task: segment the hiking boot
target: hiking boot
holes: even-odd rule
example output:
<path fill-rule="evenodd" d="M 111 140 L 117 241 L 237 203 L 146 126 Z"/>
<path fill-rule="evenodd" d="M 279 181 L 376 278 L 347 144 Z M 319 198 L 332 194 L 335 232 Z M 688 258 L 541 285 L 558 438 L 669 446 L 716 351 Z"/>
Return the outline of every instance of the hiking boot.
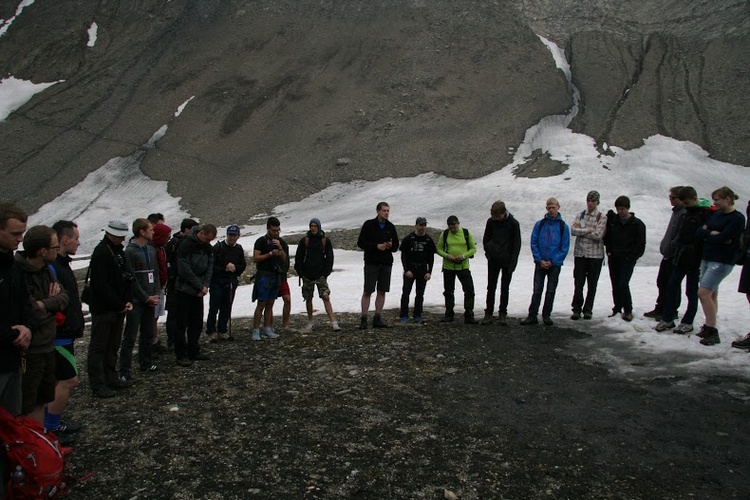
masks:
<path fill-rule="evenodd" d="M 426 324 L 426 320 L 425 320 L 420 316 L 415 316 L 413 320 L 415 324 L 419 324 L 421 325 Z"/>
<path fill-rule="evenodd" d="M 529 316 L 520 322 L 520 324 L 525 326 L 528 325 L 537 325 L 539 322 L 537 317 L 535 316 Z"/>
<path fill-rule="evenodd" d="M 507 313 L 499 313 L 496 323 L 501 326 L 507 326 L 508 324 L 508 318 Z"/>
<path fill-rule="evenodd" d="M 270 327 L 264 327 L 262 335 L 262 337 L 270 339 L 278 339 L 279 335 L 274 332 Z"/>
<path fill-rule="evenodd" d="M 92 390 L 92 396 L 96 398 L 111 398 L 116 396 L 116 392 L 111 389 L 106 387 L 95 389 Z"/>
<path fill-rule="evenodd" d="M 200 352 L 188 358 L 193 361 L 197 360 L 201 361 L 205 361 L 210 359 L 210 357 L 204 353 Z"/>
<path fill-rule="evenodd" d="M 130 388 L 133 384 L 132 379 L 127 379 L 121 376 L 121 378 L 107 385 L 111 389 L 118 390 L 122 390 Z"/>
<path fill-rule="evenodd" d="M 480 323 L 479 321 L 475 319 L 473 315 L 471 316 L 465 316 L 464 319 L 464 324 L 468 324 L 475 325 Z"/>
<path fill-rule="evenodd" d="M 69 446 L 75 443 L 75 436 L 71 434 L 57 431 L 53 431 L 53 433 L 57 439 L 60 446 Z"/>
<path fill-rule="evenodd" d="M 544 325 L 548 326 L 552 326 L 554 323 L 550 316 L 545 316 L 544 315 L 543 320 Z"/>
<path fill-rule="evenodd" d="M 704 324 L 696 335 L 701 338 L 703 338 L 709 335 L 710 335 L 710 328 L 712 328 Z"/>
<path fill-rule="evenodd" d="M 493 323 L 494 319 L 491 313 L 486 313 L 480 323 L 483 325 L 490 325 Z"/>
<path fill-rule="evenodd" d="M 217 343 L 218 341 L 218 337 L 217 335 L 212 333 L 213 334 L 208 334 L 206 335 L 208 344 L 209 343 Z"/>
<path fill-rule="evenodd" d="M 373 321 L 373 328 L 390 328 L 390 326 L 383 322 L 383 321 L 380 315 L 375 315 Z"/>
<path fill-rule="evenodd" d="M 592 314 L 590 313 L 584 313 L 583 315 L 583 319 L 586 320 L 591 320 L 592 318 Z"/>
<path fill-rule="evenodd" d="M 193 365 L 193 361 L 187 358 L 179 358 L 175 361 L 177 365 L 183 367 L 190 367 Z"/>
<path fill-rule="evenodd" d="M 258 329 L 253 329 L 252 331 L 251 340 L 254 341 L 260 341 L 261 339 L 260 333 Z"/>
<path fill-rule="evenodd" d="M 362 316 L 360 322 L 359 330 L 367 330 L 368 326 L 367 323 L 367 316 Z"/>
<path fill-rule="evenodd" d="M 573 313 L 570 318 L 572 320 L 578 320 L 582 317 L 581 316 L 579 312 L 573 312 Z"/>
<path fill-rule="evenodd" d="M 407 316 L 404 316 L 400 317 L 400 323 L 405 324 L 409 323 L 408 322 L 408 318 Z"/>
<path fill-rule="evenodd" d="M 746 349 L 750 349 L 750 333 L 749 333 L 741 340 L 733 341 L 731 344 L 732 347 L 737 348 Z"/>
<path fill-rule="evenodd" d="M 658 332 L 663 332 L 667 330 L 674 329 L 676 326 L 674 322 L 672 321 L 668 322 L 661 320 L 654 329 Z"/>
<path fill-rule="evenodd" d="M 454 317 L 452 316 L 448 316 L 446 315 L 440 319 L 440 322 L 445 323 L 453 322 L 454 321 Z"/>
<path fill-rule="evenodd" d="M 221 333 L 218 333 L 218 339 L 221 341 L 227 341 L 234 340 L 234 338 L 227 333 L 225 332 Z"/>
<path fill-rule="evenodd" d="M 661 310 L 659 310 L 655 308 L 654 310 L 647 312 L 643 314 L 644 317 L 654 319 L 658 321 L 661 321 L 662 314 Z"/>
<path fill-rule="evenodd" d="M 633 320 L 633 316 L 632 312 L 626 312 L 622 314 L 622 319 L 628 322 L 630 322 Z"/>
<path fill-rule="evenodd" d="M 330 324 L 333 331 L 340 331 L 341 329 L 339 325 L 336 321 L 332 321 Z"/>
<path fill-rule="evenodd" d="M 610 317 L 610 318 L 616 316 L 621 313 L 621 310 L 615 309 L 613 309 L 611 314 L 607 316 Z"/>
<path fill-rule="evenodd" d="M 692 324 L 680 323 L 673 331 L 673 333 L 681 334 L 685 334 L 689 333 L 693 331 L 693 326 Z"/>
<path fill-rule="evenodd" d="M 302 329 L 304 333 L 305 332 L 312 332 L 314 327 L 314 322 L 312 321 L 308 321 L 308 322 L 304 328 Z"/>
<path fill-rule="evenodd" d="M 700 344 L 708 346 L 718 344 L 720 343 L 719 331 L 715 328 L 706 326 L 705 329 L 710 329 L 710 331 L 701 339 Z"/>

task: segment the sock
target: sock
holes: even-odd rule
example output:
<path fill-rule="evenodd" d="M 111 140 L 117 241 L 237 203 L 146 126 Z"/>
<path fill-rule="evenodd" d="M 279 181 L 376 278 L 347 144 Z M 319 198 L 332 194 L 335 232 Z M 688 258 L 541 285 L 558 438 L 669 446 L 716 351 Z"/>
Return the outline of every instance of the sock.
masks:
<path fill-rule="evenodd" d="M 51 414 L 45 410 L 45 420 L 44 425 L 45 429 L 49 430 L 54 432 L 60 425 L 61 419 L 61 415 Z"/>

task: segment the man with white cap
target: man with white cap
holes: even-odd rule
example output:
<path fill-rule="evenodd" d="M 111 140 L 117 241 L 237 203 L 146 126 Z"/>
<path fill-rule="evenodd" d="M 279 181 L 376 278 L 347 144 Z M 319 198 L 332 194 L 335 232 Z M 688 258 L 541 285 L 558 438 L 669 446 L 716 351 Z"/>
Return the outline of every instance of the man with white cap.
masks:
<path fill-rule="evenodd" d="M 125 262 L 123 242 L 129 231 L 127 224 L 123 221 L 113 220 L 104 228 L 105 236 L 93 251 L 90 263 L 90 293 L 89 303 L 92 321 L 87 367 L 90 387 L 94 397 L 106 398 L 115 396 L 113 389 L 124 389 L 131 386 L 133 382 L 119 379 L 117 368 L 118 352 L 121 341 L 125 316 L 132 309 L 131 296 L 134 278 L 128 270 Z"/>

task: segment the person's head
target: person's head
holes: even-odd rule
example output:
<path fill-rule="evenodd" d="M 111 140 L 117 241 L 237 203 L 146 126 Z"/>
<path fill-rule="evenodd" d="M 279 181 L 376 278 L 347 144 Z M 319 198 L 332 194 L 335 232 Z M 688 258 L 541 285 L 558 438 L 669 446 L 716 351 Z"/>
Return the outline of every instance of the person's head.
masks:
<path fill-rule="evenodd" d="M 106 238 L 108 238 L 112 243 L 117 244 L 122 244 L 125 238 L 130 234 L 127 225 L 123 221 L 117 220 L 111 220 L 108 224 L 104 229 Z"/>
<path fill-rule="evenodd" d="M 71 255 L 75 255 L 80 245 L 80 236 L 77 224 L 71 221 L 63 220 L 58 220 L 51 228 L 56 232 L 60 248 L 59 253 L 64 256 Z"/>
<path fill-rule="evenodd" d="M 52 228 L 42 225 L 38 225 L 30 228 L 25 234 L 23 240 L 24 249 L 27 259 L 31 260 L 40 258 L 46 263 L 50 263 L 54 261 L 60 247 L 56 233 Z"/>
<path fill-rule="evenodd" d="M 740 198 L 729 188 L 725 186 L 712 192 L 712 199 L 714 204 L 718 210 L 727 211 L 733 210 L 734 205 L 734 201 Z"/>
<path fill-rule="evenodd" d="M 164 223 L 165 221 L 164 215 L 160 213 L 153 213 L 149 215 L 148 215 L 147 219 L 153 224 L 155 225 L 159 223 Z"/>
<path fill-rule="evenodd" d="M 491 217 L 497 220 L 504 220 L 507 215 L 507 209 L 505 204 L 502 200 L 498 200 L 493 203 L 491 210 Z"/>
<path fill-rule="evenodd" d="M 600 203 L 600 195 L 598 191 L 592 190 L 587 195 L 586 200 L 586 204 L 588 212 L 592 212 L 596 208 L 597 208 Z"/>
<path fill-rule="evenodd" d="M 215 225 L 211 224 L 203 224 L 197 232 L 196 236 L 202 243 L 207 244 L 214 240 L 217 234 L 217 229 Z"/>
<path fill-rule="evenodd" d="M 25 211 L 14 204 L 8 203 L 0 203 L 0 251 L 7 252 L 11 252 L 16 250 L 22 241 L 28 217 Z"/>
<path fill-rule="evenodd" d="M 615 207 L 617 214 L 620 218 L 628 218 L 630 215 L 630 199 L 626 196 L 623 195 L 618 197 L 615 201 Z"/>
<path fill-rule="evenodd" d="M 425 217 L 419 217 L 416 219 L 415 226 L 415 233 L 420 236 L 423 236 L 426 232 L 427 225 L 427 221 Z"/>
<path fill-rule="evenodd" d="M 685 186 L 680 189 L 678 195 L 680 200 L 685 207 L 690 207 L 696 204 L 698 199 L 697 195 L 697 191 L 691 186 Z"/>
<path fill-rule="evenodd" d="M 168 225 L 161 223 L 154 225 L 154 230 L 153 237 L 151 243 L 155 246 L 160 247 L 165 245 L 169 241 L 171 234 L 171 229 Z"/>
<path fill-rule="evenodd" d="M 447 219 L 447 224 L 449 229 L 452 233 L 456 233 L 459 229 L 460 227 L 460 223 L 458 217 L 455 215 L 450 215 Z"/>
<path fill-rule="evenodd" d="M 154 230 L 154 224 L 147 219 L 143 218 L 138 218 L 133 222 L 132 227 L 132 231 L 134 239 L 149 241 L 153 240 Z"/>
<path fill-rule="evenodd" d="M 382 222 L 383 221 L 388 220 L 390 208 L 387 202 L 379 202 L 376 207 L 377 215 L 378 219 Z"/>
<path fill-rule="evenodd" d="M 673 207 L 682 207 L 682 202 L 679 196 L 680 191 L 684 186 L 675 186 L 670 188 L 669 193 L 669 198 L 670 202 Z"/>
<path fill-rule="evenodd" d="M 280 222 L 277 217 L 271 216 L 267 221 L 267 234 L 269 238 L 274 239 L 278 239 L 280 236 Z"/>
<path fill-rule="evenodd" d="M 240 234 L 240 229 L 238 225 L 231 225 L 227 227 L 226 236 L 226 241 L 229 246 L 234 246 L 239 238 Z"/>
<path fill-rule="evenodd" d="M 559 211 L 560 205 L 557 199 L 553 197 L 547 199 L 546 204 L 547 215 L 551 218 L 557 218 Z"/>
<path fill-rule="evenodd" d="M 198 222 L 193 219 L 189 218 L 186 218 L 182 220 L 180 227 L 180 232 L 185 235 L 189 234 L 192 228 L 198 225 Z"/>
<path fill-rule="evenodd" d="M 309 223 L 309 229 L 311 234 L 313 235 L 317 235 L 322 229 L 321 221 L 317 218 L 312 218 Z"/>

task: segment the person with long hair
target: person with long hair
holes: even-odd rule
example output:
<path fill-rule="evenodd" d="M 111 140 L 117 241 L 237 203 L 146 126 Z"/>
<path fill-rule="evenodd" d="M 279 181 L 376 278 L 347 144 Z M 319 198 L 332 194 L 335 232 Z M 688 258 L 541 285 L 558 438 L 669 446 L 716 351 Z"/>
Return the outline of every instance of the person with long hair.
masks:
<path fill-rule="evenodd" d="M 716 327 L 716 321 L 718 309 L 718 293 L 720 282 L 729 275 L 739 255 L 740 249 L 740 237 L 745 225 L 745 216 L 734 208 L 734 201 L 739 198 L 729 187 L 722 187 L 712 192 L 712 198 L 716 211 L 701 228 L 696 231 L 696 235 L 704 240 L 703 256 L 701 261 L 698 296 L 705 316 L 705 323 L 698 334 L 703 345 L 712 345 L 720 343 L 719 331 Z"/>

